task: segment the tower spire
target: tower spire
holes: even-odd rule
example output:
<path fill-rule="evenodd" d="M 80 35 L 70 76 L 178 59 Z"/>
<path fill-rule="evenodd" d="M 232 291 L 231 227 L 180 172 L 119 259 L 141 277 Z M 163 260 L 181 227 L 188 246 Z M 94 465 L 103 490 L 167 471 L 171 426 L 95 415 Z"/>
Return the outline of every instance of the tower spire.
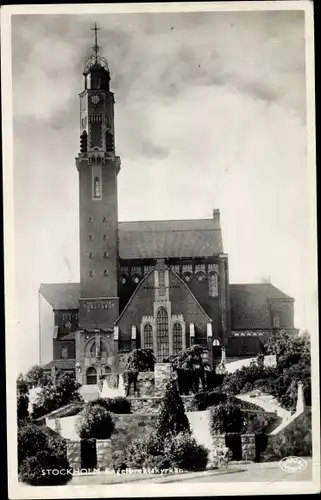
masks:
<path fill-rule="evenodd" d="M 98 63 L 98 58 L 99 48 L 100 48 L 98 44 L 98 31 L 101 29 L 97 26 L 96 22 L 93 28 L 90 29 L 95 32 L 95 45 L 92 47 L 94 51 L 95 63 Z"/>

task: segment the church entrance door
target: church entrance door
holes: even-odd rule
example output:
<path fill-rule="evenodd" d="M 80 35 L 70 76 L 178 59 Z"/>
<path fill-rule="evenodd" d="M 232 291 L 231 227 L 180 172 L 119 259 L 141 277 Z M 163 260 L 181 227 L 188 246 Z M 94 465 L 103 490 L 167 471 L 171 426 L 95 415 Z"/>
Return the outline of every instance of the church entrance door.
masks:
<path fill-rule="evenodd" d="M 93 385 L 97 384 L 97 373 L 95 368 L 93 367 L 89 367 L 91 368 L 88 368 L 86 376 L 86 381 L 87 385 Z"/>

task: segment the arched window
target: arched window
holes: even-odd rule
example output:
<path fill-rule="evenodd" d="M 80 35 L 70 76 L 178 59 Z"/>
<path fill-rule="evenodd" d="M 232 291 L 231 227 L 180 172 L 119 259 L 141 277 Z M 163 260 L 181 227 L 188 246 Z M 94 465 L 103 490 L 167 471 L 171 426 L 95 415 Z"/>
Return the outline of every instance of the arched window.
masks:
<path fill-rule="evenodd" d="M 181 351 L 182 351 L 183 346 L 182 343 L 182 325 L 179 323 L 175 323 L 173 327 L 173 354 L 177 354 Z"/>
<path fill-rule="evenodd" d="M 218 277 L 216 273 L 211 273 L 209 276 L 209 295 L 212 297 L 217 297 L 218 295 Z"/>
<path fill-rule="evenodd" d="M 94 198 L 100 198 L 101 196 L 101 186 L 99 177 L 95 177 L 94 180 Z"/>
<path fill-rule="evenodd" d="M 168 326 L 168 315 L 167 310 L 162 306 L 157 313 L 157 318 L 156 322 L 157 328 L 157 357 L 158 361 L 161 361 L 169 356 L 169 349 Z"/>
<path fill-rule="evenodd" d="M 149 349 L 153 349 L 153 336 L 152 327 L 150 324 L 146 324 L 144 327 L 144 348 Z"/>
<path fill-rule="evenodd" d="M 94 367 L 90 367 L 87 369 L 86 380 L 87 385 L 92 385 L 97 384 L 97 373 L 95 368 Z"/>

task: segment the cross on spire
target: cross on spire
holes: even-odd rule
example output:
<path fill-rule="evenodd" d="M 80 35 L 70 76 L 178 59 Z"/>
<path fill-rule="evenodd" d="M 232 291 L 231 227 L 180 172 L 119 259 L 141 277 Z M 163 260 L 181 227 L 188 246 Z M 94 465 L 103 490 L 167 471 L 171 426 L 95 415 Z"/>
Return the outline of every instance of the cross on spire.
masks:
<path fill-rule="evenodd" d="M 101 29 L 98 27 L 97 26 L 96 22 L 93 28 L 90 29 L 95 32 L 95 45 L 92 47 L 94 51 L 95 61 L 96 63 L 98 60 L 98 54 L 99 50 L 98 41 L 98 37 L 97 32 Z"/>

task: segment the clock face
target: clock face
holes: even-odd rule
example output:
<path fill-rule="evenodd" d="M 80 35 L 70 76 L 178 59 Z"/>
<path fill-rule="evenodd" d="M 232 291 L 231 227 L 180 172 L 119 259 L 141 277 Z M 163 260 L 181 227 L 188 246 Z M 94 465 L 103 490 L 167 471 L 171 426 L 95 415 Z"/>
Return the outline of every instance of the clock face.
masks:
<path fill-rule="evenodd" d="M 91 102 L 93 106 L 98 107 L 101 103 L 101 96 L 99 94 L 95 94 L 91 96 Z"/>

